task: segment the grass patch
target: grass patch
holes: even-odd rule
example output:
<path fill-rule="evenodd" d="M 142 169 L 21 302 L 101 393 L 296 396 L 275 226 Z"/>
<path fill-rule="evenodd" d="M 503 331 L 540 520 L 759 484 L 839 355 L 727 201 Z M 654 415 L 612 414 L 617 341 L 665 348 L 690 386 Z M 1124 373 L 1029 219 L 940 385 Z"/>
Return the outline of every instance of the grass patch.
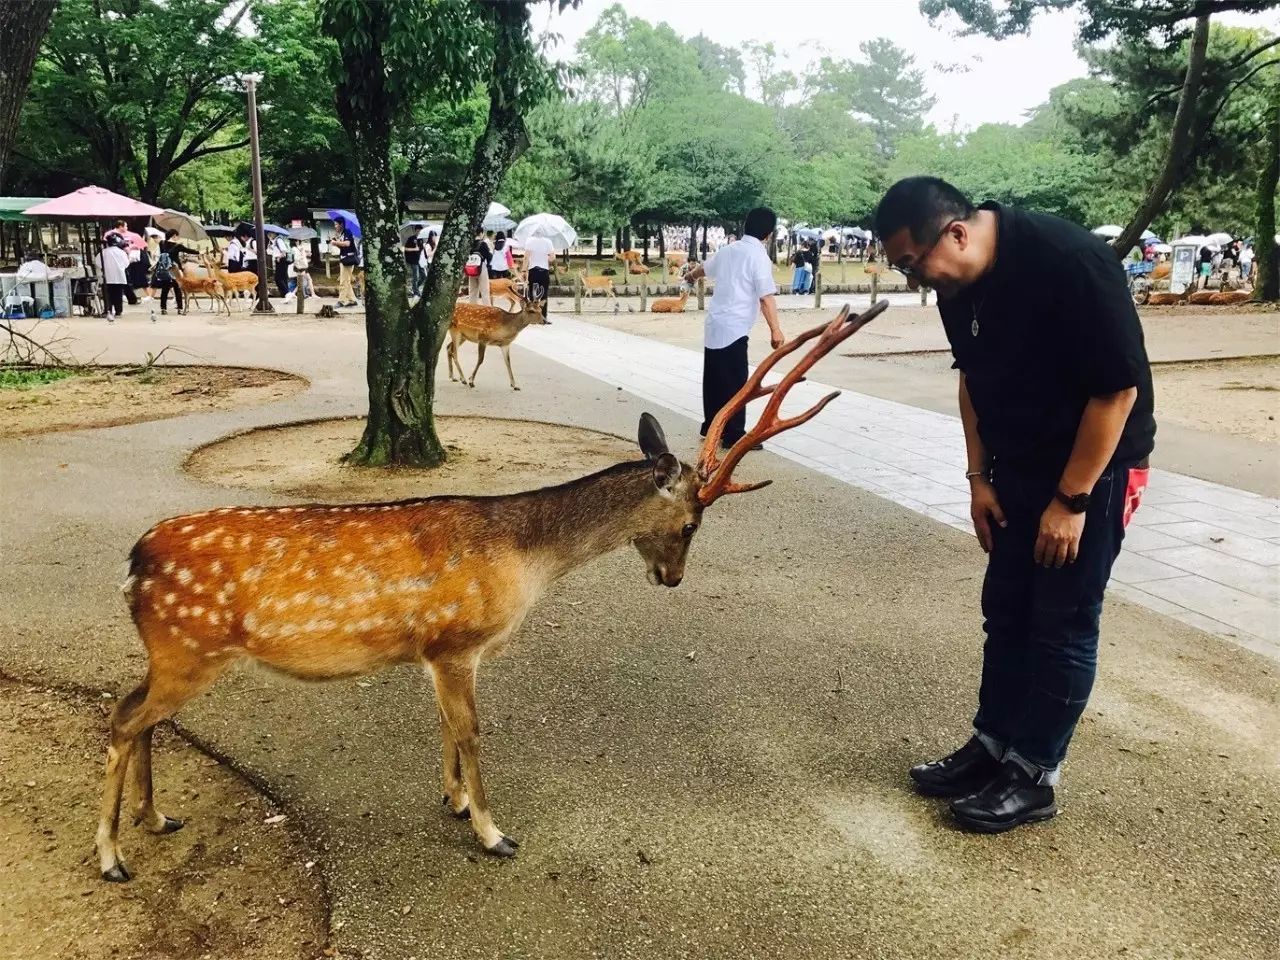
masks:
<path fill-rule="evenodd" d="M 64 368 L 50 367 L 26 368 L 16 368 L 0 367 L 0 389 L 9 389 L 26 390 L 76 376 L 75 371 Z"/>

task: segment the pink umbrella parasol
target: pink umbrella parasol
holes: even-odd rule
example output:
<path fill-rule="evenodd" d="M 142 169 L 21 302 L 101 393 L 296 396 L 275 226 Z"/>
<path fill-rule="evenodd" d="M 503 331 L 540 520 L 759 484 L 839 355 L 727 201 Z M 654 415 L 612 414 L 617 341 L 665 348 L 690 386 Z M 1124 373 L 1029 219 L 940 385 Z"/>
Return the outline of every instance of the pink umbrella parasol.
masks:
<path fill-rule="evenodd" d="M 133 231 L 127 230 L 121 231 L 107 231 L 110 232 L 117 232 L 125 239 L 128 249 L 139 250 L 145 249 L 146 243 L 143 237 Z"/>
<path fill-rule="evenodd" d="M 24 215 L 89 219 L 148 217 L 161 212 L 161 208 L 149 205 L 95 186 L 90 186 L 36 205 L 23 211 Z"/>

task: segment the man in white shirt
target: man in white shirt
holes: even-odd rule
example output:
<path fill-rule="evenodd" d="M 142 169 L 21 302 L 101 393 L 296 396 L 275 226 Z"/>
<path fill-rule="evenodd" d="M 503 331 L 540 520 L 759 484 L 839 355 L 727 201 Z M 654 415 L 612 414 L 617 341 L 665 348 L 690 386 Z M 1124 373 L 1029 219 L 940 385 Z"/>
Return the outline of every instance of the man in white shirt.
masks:
<path fill-rule="evenodd" d="M 543 237 L 535 236 L 525 242 L 524 248 L 528 273 L 528 282 L 531 292 L 536 287 L 541 291 L 539 295 L 542 302 L 542 312 L 545 319 L 547 312 L 547 299 L 550 277 L 549 264 L 554 252 L 551 241 Z"/>
<path fill-rule="evenodd" d="M 776 215 L 770 208 L 752 209 L 747 215 L 742 239 L 722 247 L 702 265 L 694 267 L 685 277 L 689 284 L 706 275 L 716 283 L 705 325 L 703 391 L 704 419 L 700 430 L 704 436 L 715 414 L 745 385 L 748 375 L 747 350 L 749 332 L 755 322 L 758 309 L 769 326 L 772 347 L 776 349 L 785 341 L 778 321 L 775 298 L 776 286 L 766 245 L 776 226 Z M 745 409 L 736 414 L 725 427 L 722 442 L 727 449 L 745 434 Z"/>

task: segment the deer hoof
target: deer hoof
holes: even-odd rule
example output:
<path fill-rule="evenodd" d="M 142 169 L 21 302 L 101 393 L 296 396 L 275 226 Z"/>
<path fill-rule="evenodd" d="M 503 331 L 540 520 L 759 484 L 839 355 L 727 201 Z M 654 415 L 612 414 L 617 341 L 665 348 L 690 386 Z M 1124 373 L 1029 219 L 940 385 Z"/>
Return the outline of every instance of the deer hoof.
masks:
<path fill-rule="evenodd" d="M 152 831 L 158 835 L 164 835 L 173 833 L 182 829 L 185 821 L 167 816 L 162 815 L 163 819 L 163 823 L 159 830 Z"/>
<path fill-rule="evenodd" d="M 463 820 L 471 820 L 471 813 L 469 803 L 460 810 L 456 810 L 452 808 L 451 799 L 447 793 L 442 796 L 442 805 L 448 808 L 450 815 L 456 819 Z"/>
<path fill-rule="evenodd" d="M 102 872 L 102 878 L 105 882 L 116 883 L 124 883 L 130 881 L 132 877 L 123 863 L 117 863 L 109 869 Z"/>
<path fill-rule="evenodd" d="M 486 852 L 492 856 L 502 858 L 510 858 L 515 856 L 519 843 L 513 838 L 504 836 L 499 842 L 492 847 L 486 848 Z"/>
<path fill-rule="evenodd" d="M 512 387 L 513 391 L 518 391 L 522 389 L 517 386 L 513 385 Z"/>

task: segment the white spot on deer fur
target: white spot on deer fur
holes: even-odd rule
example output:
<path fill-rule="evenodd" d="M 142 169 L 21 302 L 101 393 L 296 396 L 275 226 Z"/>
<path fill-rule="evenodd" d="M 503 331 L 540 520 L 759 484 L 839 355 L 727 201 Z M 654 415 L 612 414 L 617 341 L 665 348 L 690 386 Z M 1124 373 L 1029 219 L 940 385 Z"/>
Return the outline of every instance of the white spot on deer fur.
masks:
<path fill-rule="evenodd" d="M 195 529 L 194 524 L 186 524 L 181 528 L 180 533 L 186 534 L 190 532 Z"/>
<path fill-rule="evenodd" d="M 455 553 L 448 558 L 445 565 L 445 569 L 450 571 L 455 570 L 460 566 L 461 558 L 459 554 Z"/>
<path fill-rule="evenodd" d="M 215 594 L 215 601 L 220 605 L 225 606 L 228 598 L 226 593 L 224 591 L 220 591 Z"/>
<path fill-rule="evenodd" d="M 253 566 L 246 570 L 242 577 L 245 582 L 251 583 L 255 582 L 261 578 L 263 571 L 262 566 Z"/>
<path fill-rule="evenodd" d="M 179 617 L 187 617 L 189 612 L 189 608 L 184 605 L 179 607 L 177 613 Z"/>
<path fill-rule="evenodd" d="M 176 566 L 175 561 L 167 561 L 164 565 L 162 569 L 165 575 L 172 574 Z"/>
<path fill-rule="evenodd" d="M 239 543 L 240 549 L 247 549 L 250 545 L 252 541 L 252 536 L 247 534 L 241 536 Z"/>
<path fill-rule="evenodd" d="M 444 606 L 441 611 L 444 616 L 448 618 L 454 617 L 458 613 L 459 607 L 459 603 L 453 602 Z"/>
<path fill-rule="evenodd" d="M 184 585 L 191 582 L 192 578 L 192 572 L 187 568 L 183 568 L 178 571 L 176 576 L 178 581 Z"/>
<path fill-rule="evenodd" d="M 182 642 L 184 646 L 190 649 L 198 649 L 199 645 L 196 641 L 189 637 L 183 637 Z"/>
<path fill-rule="evenodd" d="M 318 574 L 314 568 L 309 568 L 304 575 L 305 579 L 309 580 L 313 580 L 317 579 Z"/>
<path fill-rule="evenodd" d="M 193 585 L 192 590 L 193 593 L 198 595 L 203 593 L 205 589 L 204 584 L 198 582 Z"/>
<path fill-rule="evenodd" d="M 154 585 L 154 580 L 150 578 L 144 578 L 141 582 L 141 589 L 145 592 L 151 591 Z"/>
<path fill-rule="evenodd" d="M 216 575 L 222 573 L 223 569 L 223 565 L 221 561 L 216 559 L 211 563 L 210 572 Z"/>
<path fill-rule="evenodd" d="M 467 587 L 467 593 L 474 596 L 480 594 L 480 586 L 478 581 L 472 579 Z"/>
<path fill-rule="evenodd" d="M 177 626 L 172 625 L 168 628 L 169 630 L 169 635 L 173 637 L 177 637 L 183 635 Z"/>
<path fill-rule="evenodd" d="M 207 616 L 207 618 L 210 624 L 219 624 L 221 617 L 217 611 L 210 611 Z"/>
<path fill-rule="evenodd" d="M 231 536 L 224 536 L 222 539 L 221 544 L 224 549 L 230 550 L 234 548 L 234 538 Z"/>
<path fill-rule="evenodd" d="M 259 620 L 255 613 L 249 613 L 244 616 L 243 621 L 244 627 L 249 630 L 257 630 L 259 626 Z"/>
<path fill-rule="evenodd" d="M 234 594 L 237 585 L 233 582 L 228 582 L 223 584 L 223 591 L 229 595 Z"/>
<path fill-rule="evenodd" d="M 175 603 L 176 599 L 176 593 L 172 592 L 168 592 L 164 597 L 164 601 L 167 605 L 171 605 Z"/>
<path fill-rule="evenodd" d="M 203 616 L 204 612 L 204 606 L 194 606 L 191 610 L 192 616 L 197 617 Z"/>

